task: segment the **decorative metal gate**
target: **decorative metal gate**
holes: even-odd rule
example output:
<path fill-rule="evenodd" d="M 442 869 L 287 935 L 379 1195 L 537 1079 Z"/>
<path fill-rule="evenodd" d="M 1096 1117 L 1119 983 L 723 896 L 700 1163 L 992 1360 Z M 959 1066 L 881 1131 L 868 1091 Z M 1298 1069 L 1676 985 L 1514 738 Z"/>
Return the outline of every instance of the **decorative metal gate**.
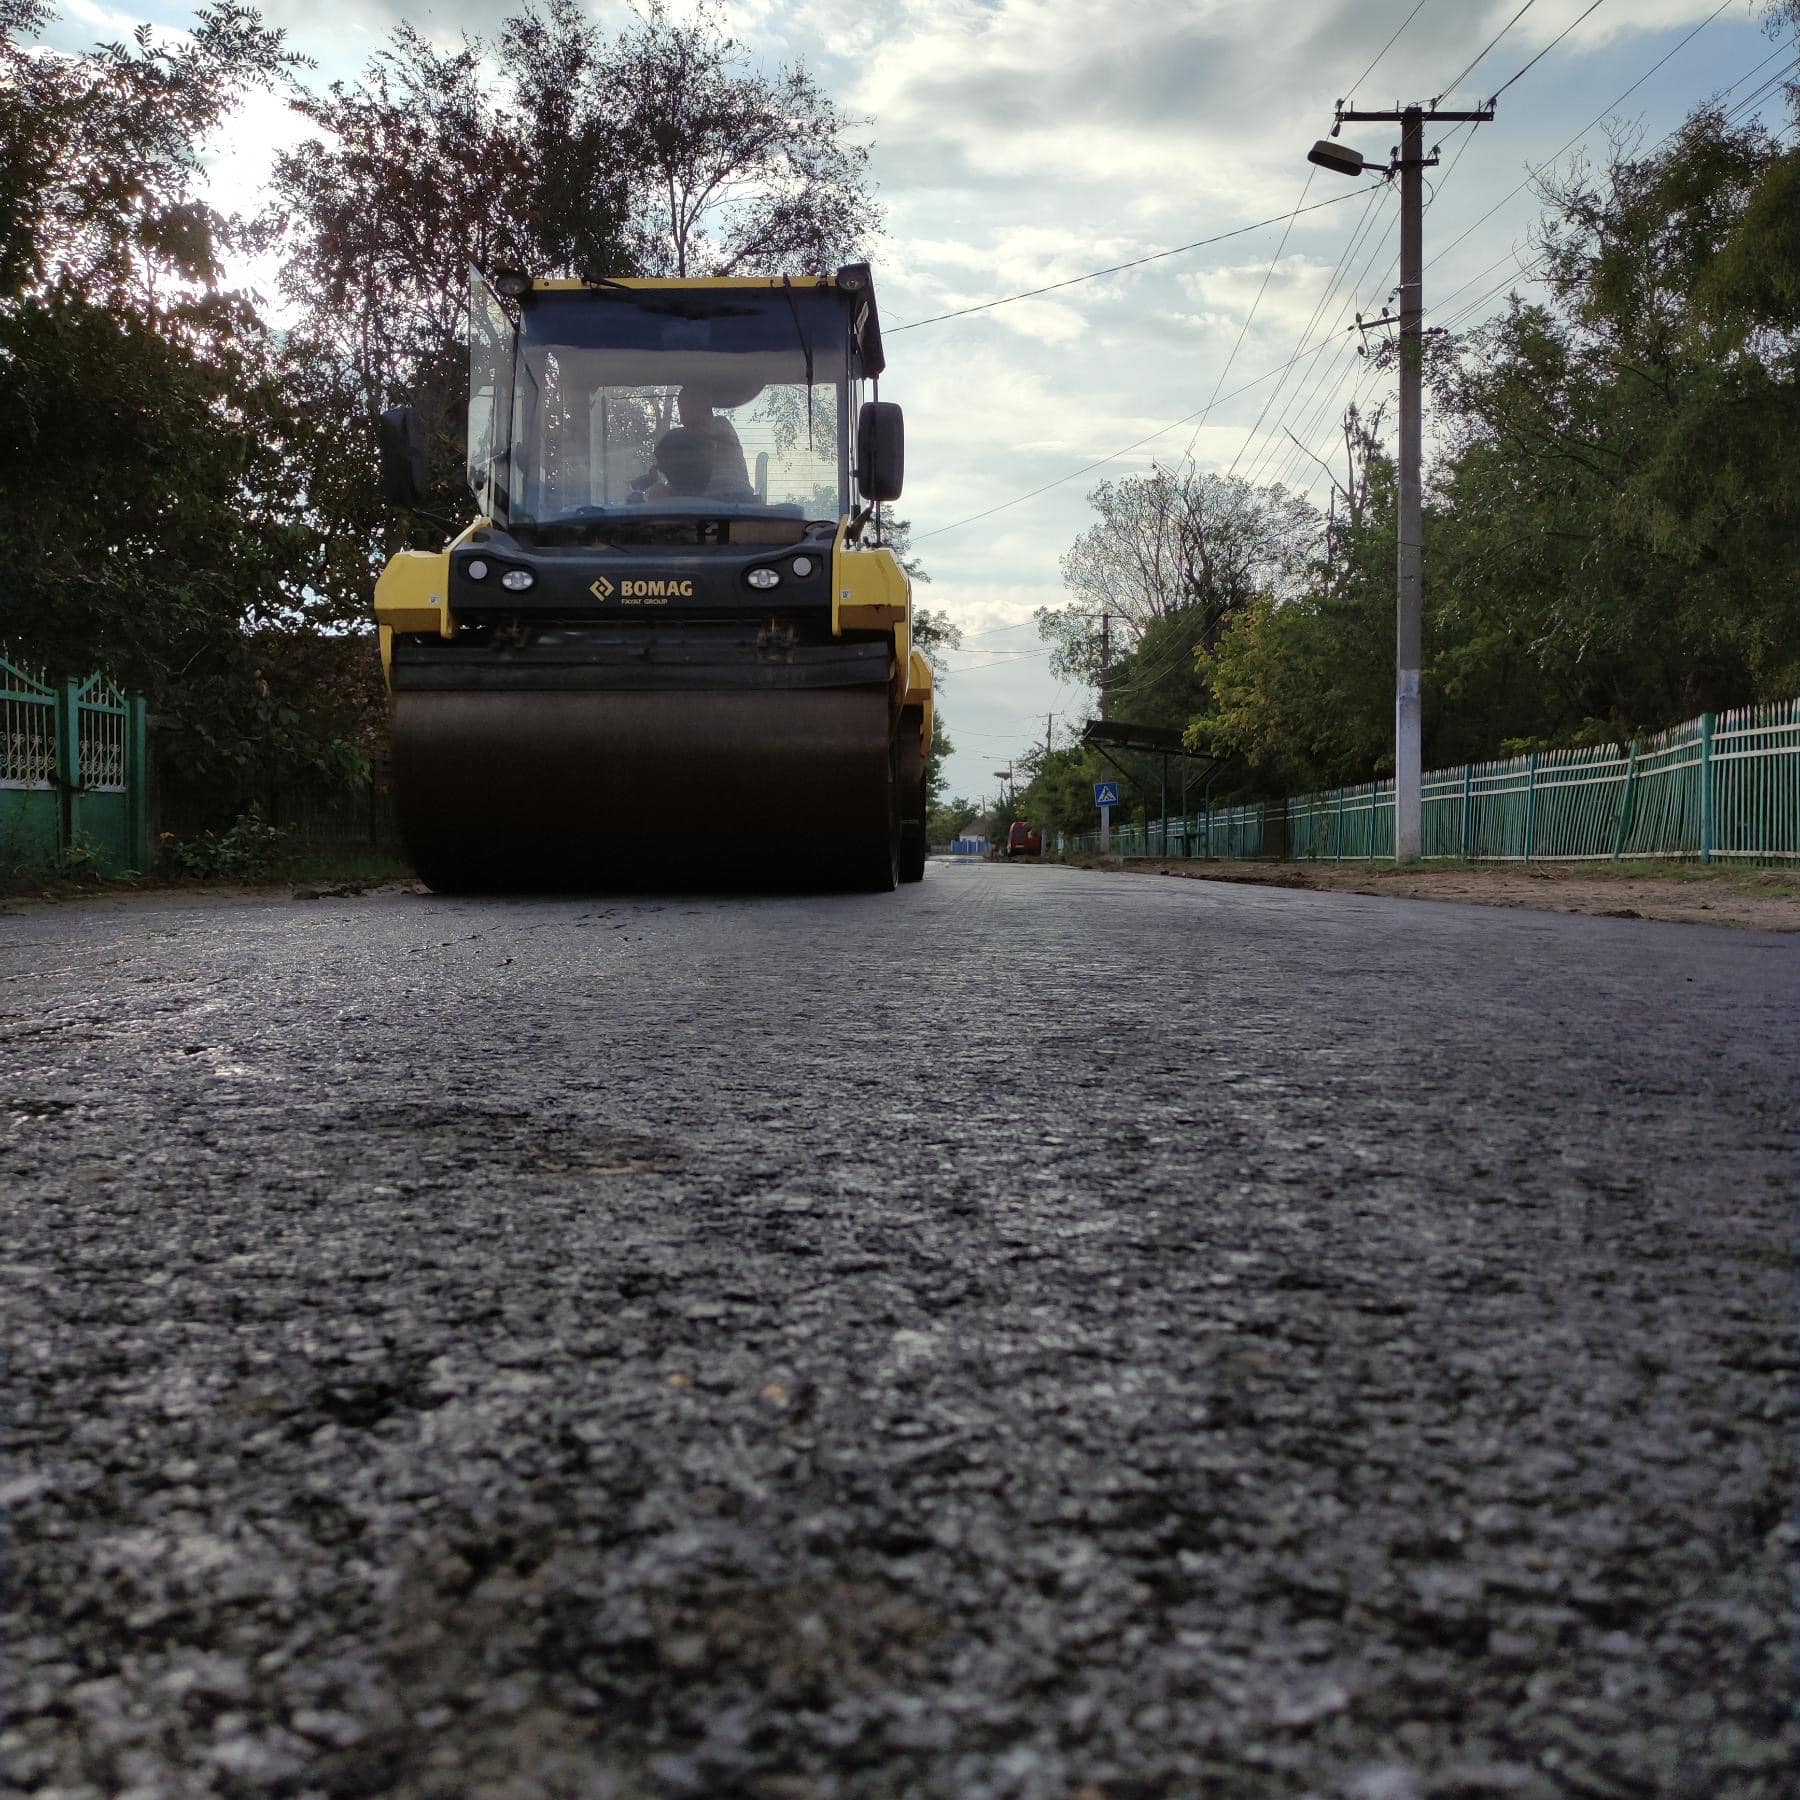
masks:
<path fill-rule="evenodd" d="M 149 865 L 147 786 L 147 713 L 142 696 L 126 696 L 108 677 L 96 674 L 85 680 L 51 684 L 0 658 L 0 868 L 50 868 L 75 858 L 107 875 L 145 872 Z"/>

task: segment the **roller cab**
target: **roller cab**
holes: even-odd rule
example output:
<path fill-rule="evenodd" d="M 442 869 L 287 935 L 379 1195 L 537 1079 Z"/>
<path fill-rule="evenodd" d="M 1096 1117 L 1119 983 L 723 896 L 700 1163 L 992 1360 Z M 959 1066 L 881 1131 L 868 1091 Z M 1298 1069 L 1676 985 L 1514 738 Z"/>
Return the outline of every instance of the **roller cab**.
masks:
<path fill-rule="evenodd" d="M 392 711 L 396 794 L 403 837 L 423 879 L 438 888 L 724 883 L 885 888 L 922 875 L 931 670 L 911 643 L 910 585 L 895 556 L 876 542 L 875 508 L 900 494 L 903 452 L 899 409 L 874 397 L 884 360 L 869 268 L 856 264 L 831 277 L 579 282 L 497 277 L 511 304 L 472 271 L 467 474 L 479 516 L 439 552 L 400 552 L 377 580 L 375 610 Z M 427 480 L 419 421 L 403 406 L 380 421 L 383 492 L 399 505 L 417 504 Z"/>

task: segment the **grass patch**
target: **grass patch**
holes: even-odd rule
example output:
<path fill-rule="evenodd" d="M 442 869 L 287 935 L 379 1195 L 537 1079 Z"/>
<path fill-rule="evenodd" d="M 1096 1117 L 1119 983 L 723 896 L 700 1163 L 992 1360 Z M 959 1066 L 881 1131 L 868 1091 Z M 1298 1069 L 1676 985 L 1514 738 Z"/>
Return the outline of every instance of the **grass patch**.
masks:
<path fill-rule="evenodd" d="M 340 849 L 298 852 L 282 859 L 276 864 L 275 879 L 292 884 L 339 885 L 353 883 L 377 883 L 417 879 L 410 863 L 396 853 L 372 849 Z"/>
<path fill-rule="evenodd" d="M 0 899 L 58 901 L 148 893 L 273 892 L 296 888 L 342 888 L 416 880 L 411 865 L 396 853 L 371 849 L 338 847 L 313 850 L 296 850 L 273 859 L 266 869 L 251 873 L 187 874 L 165 867 L 146 875 L 103 876 L 89 871 L 72 872 L 53 869 L 0 869 Z"/>

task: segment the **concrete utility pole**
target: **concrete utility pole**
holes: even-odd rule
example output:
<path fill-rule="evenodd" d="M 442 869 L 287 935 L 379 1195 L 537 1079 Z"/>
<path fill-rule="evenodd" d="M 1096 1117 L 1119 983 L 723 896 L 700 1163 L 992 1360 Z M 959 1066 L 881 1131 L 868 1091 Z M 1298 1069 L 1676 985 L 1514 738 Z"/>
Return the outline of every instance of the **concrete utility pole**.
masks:
<path fill-rule="evenodd" d="M 1415 105 L 1404 112 L 1400 153 L 1401 191 L 1400 271 L 1398 544 L 1397 597 L 1395 852 L 1397 862 L 1418 861 L 1422 855 L 1422 731 L 1421 708 L 1422 617 L 1422 362 L 1423 340 L 1422 265 L 1423 110 Z"/>
<path fill-rule="evenodd" d="M 1422 856 L 1422 378 L 1423 344 L 1422 254 L 1423 170 L 1439 160 L 1424 153 L 1424 125 L 1431 123 L 1488 122 L 1494 118 L 1493 104 L 1472 111 L 1444 112 L 1417 103 L 1391 111 L 1346 110 L 1339 101 L 1332 138 L 1347 121 L 1399 122 L 1403 137 L 1388 173 L 1400 174 L 1401 202 L 1397 561 L 1395 854 L 1397 862 L 1414 862 Z M 1309 156 L 1315 163 L 1350 175 L 1368 172 L 1359 153 L 1325 139 Z"/>

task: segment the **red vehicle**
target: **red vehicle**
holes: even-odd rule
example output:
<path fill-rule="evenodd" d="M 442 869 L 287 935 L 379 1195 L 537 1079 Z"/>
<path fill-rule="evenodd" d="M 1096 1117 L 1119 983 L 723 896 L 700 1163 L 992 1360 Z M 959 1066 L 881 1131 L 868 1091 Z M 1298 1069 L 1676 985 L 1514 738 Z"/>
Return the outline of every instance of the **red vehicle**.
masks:
<path fill-rule="evenodd" d="M 1021 856 L 1039 856 L 1042 852 L 1042 838 L 1039 829 L 1023 820 L 1011 824 L 1005 855 L 1009 858 Z"/>

